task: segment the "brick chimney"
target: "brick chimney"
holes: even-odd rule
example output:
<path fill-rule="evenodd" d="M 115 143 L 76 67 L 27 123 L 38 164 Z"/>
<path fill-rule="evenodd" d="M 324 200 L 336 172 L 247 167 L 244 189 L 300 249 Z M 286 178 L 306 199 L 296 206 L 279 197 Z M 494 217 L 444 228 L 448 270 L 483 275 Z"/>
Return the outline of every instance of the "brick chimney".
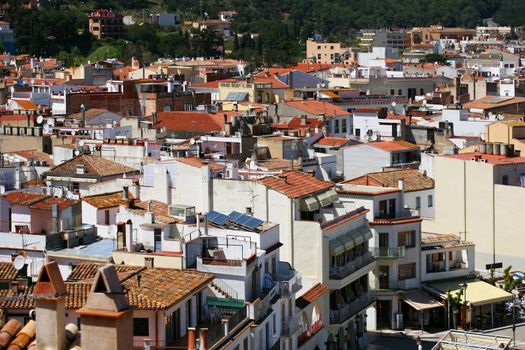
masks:
<path fill-rule="evenodd" d="M 95 277 L 91 291 L 83 308 L 77 311 L 81 319 L 81 343 L 83 349 L 112 350 L 129 350 L 133 349 L 133 323 L 132 312 L 122 287 L 115 268 L 114 264 L 109 264 L 100 268 Z"/>
<path fill-rule="evenodd" d="M 57 263 L 53 261 L 44 265 L 41 270 L 33 291 L 33 296 L 35 297 L 36 315 L 37 350 L 65 350 L 65 298 L 67 293 L 65 284 L 61 276 Z"/>

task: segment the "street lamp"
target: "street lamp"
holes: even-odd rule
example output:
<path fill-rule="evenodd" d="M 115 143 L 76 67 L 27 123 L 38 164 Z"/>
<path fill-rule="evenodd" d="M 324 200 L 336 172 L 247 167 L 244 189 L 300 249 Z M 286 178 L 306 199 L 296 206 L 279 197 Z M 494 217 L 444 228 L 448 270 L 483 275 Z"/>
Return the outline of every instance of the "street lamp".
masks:
<path fill-rule="evenodd" d="M 467 319 L 468 315 L 467 304 L 467 287 L 468 287 L 467 283 L 464 283 L 461 285 L 464 291 L 465 303 L 464 301 L 465 314 L 464 323 L 465 321 L 464 328 L 465 332 L 467 329 Z"/>

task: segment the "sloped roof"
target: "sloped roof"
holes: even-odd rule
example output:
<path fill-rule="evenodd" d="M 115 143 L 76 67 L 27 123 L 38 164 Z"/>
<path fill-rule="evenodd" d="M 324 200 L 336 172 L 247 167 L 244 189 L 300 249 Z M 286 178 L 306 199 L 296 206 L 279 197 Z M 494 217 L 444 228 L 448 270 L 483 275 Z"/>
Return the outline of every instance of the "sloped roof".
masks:
<path fill-rule="evenodd" d="M 158 114 L 156 127 L 164 127 L 169 130 L 180 131 L 193 131 L 210 132 L 223 130 L 224 124 L 224 118 L 222 114 L 214 114 L 202 112 L 192 112 L 177 111 L 173 112 L 162 112 Z"/>
<path fill-rule="evenodd" d="M 17 105 L 21 107 L 21 109 L 26 110 L 37 110 L 38 108 L 38 106 L 30 101 L 24 100 L 13 100 Z M 15 109 L 17 109 L 16 107 Z"/>
<path fill-rule="evenodd" d="M 316 145 L 327 146 L 337 147 L 341 147 L 347 144 L 350 140 L 345 138 L 335 137 L 325 137 L 317 141 Z"/>
<path fill-rule="evenodd" d="M 212 171 L 219 171 L 224 169 L 225 167 L 224 165 L 219 163 L 210 161 L 196 157 L 188 157 L 184 158 L 177 158 L 176 161 L 185 164 L 195 167 L 200 168 L 206 165 L 208 165 Z"/>
<path fill-rule="evenodd" d="M 400 151 L 411 150 L 419 149 L 419 146 L 416 145 L 406 141 L 380 141 L 378 142 L 370 142 L 366 144 L 368 145 L 388 152 L 396 151 Z"/>
<path fill-rule="evenodd" d="M 91 205 L 99 209 L 105 209 L 109 208 L 118 207 L 121 201 L 122 201 L 123 195 L 121 191 L 115 191 L 117 192 L 112 192 L 83 197 L 82 200 Z"/>
<path fill-rule="evenodd" d="M 36 150 L 25 150 L 21 151 L 17 151 L 11 152 L 23 158 L 28 160 L 33 159 L 31 160 L 46 161 L 50 167 L 54 165 L 53 160 L 49 154 Z"/>
<path fill-rule="evenodd" d="M 13 263 L 11 262 L 0 262 L 0 280 L 6 280 L 10 281 L 15 279 L 17 276 L 19 271 L 15 269 Z"/>
<path fill-rule="evenodd" d="M 34 204 L 46 198 L 49 198 L 49 196 L 42 194 L 35 193 L 17 192 L 12 192 L 3 196 L 4 199 L 8 201 L 12 205 L 16 205 L 29 206 Z"/>
<path fill-rule="evenodd" d="M 399 170 L 392 170 L 380 172 L 369 173 L 363 176 L 344 182 L 359 185 L 366 185 L 390 187 L 397 187 L 399 179 L 404 181 L 404 191 L 407 192 L 425 190 L 434 188 L 434 180 L 431 178 L 414 169 L 401 169 Z"/>
<path fill-rule="evenodd" d="M 284 104 L 312 115 L 319 115 L 324 114 L 328 117 L 336 115 L 337 116 L 347 116 L 351 114 L 351 113 L 337 105 L 327 102 L 315 100 L 301 100 L 299 101 L 285 101 Z"/>
<path fill-rule="evenodd" d="M 464 104 L 463 107 L 470 110 L 471 108 L 478 109 L 484 109 L 482 110 L 496 108 L 521 103 L 525 103 L 525 98 L 519 97 L 499 98 L 495 96 L 487 96 Z"/>
<path fill-rule="evenodd" d="M 135 213 L 139 215 L 144 215 L 148 210 L 149 205 L 151 212 L 155 214 L 155 222 L 168 224 L 171 223 L 176 223 L 180 221 L 175 218 L 168 215 L 168 211 L 169 205 L 165 203 L 155 200 L 151 200 L 147 201 L 134 201 L 127 210 L 131 212 Z"/>
<path fill-rule="evenodd" d="M 81 201 L 64 198 L 50 197 L 49 197 L 30 206 L 31 209 L 48 210 L 52 210 L 53 205 L 58 205 L 59 209 L 63 210 L 64 209 L 72 206 L 80 202 Z"/>
<path fill-rule="evenodd" d="M 307 291 L 301 296 L 296 299 L 296 306 L 300 308 L 301 309 L 303 309 L 322 295 L 328 290 L 327 286 L 321 283 L 318 283 L 315 285 Z"/>
<path fill-rule="evenodd" d="M 297 171 L 283 171 L 282 173 L 276 176 L 270 176 L 262 178 L 259 183 L 283 194 L 291 198 L 298 198 L 319 192 L 328 190 L 334 186 L 333 183 L 317 179 L 313 176 Z"/>
<path fill-rule="evenodd" d="M 45 176 L 64 176 L 87 177 L 101 177 L 118 175 L 128 173 L 132 173 L 137 172 L 137 170 L 113 161 L 94 155 L 81 154 L 55 167 L 44 173 Z M 84 175 L 77 174 L 77 166 L 84 166 Z"/>

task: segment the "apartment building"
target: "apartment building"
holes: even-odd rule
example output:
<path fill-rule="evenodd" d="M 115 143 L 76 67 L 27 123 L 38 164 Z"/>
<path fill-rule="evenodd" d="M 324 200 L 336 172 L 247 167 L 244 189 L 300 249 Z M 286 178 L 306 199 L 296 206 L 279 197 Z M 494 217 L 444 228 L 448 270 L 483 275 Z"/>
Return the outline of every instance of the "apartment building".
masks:
<path fill-rule="evenodd" d="M 343 64 L 347 65 L 351 63 L 351 58 L 350 49 L 346 47 L 343 43 L 331 43 L 316 41 L 309 39 L 306 43 L 306 57 L 307 61 L 323 64 Z"/>
<path fill-rule="evenodd" d="M 89 25 L 89 31 L 98 39 L 110 37 L 119 37 L 123 34 L 124 30 L 123 15 L 113 11 L 114 10 L 97 10 L 88 15 Z"/>
<path fill-rule="evenodd" d="M 388 47 L 394 49 L 402 50 L 406 49 L 409 45 L 409 35 L 405 32 L 400 31 L 382 30 L 362 30 L 357 33 L 357 37 L 360 39 L 359 46 L 366 51 L 368 51 L 373 47 Z"/>

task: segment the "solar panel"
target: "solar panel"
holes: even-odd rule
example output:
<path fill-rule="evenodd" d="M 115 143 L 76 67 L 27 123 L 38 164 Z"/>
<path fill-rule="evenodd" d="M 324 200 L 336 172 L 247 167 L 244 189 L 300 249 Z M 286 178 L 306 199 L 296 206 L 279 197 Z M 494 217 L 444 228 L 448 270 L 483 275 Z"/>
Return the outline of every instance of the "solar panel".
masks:
<path fill-rule="evenodd" d="M 244 226 L 245 226 L 248 221 L 253 217 L 246 215 L 243 214 L 237 221 L 238 224 Z"/>
<path fill-rule="evenodd" d="M 229 215 L 229 217 L 232 222 L 236 222 L 238 219 L 238 218 L 242 216 L 243 214 L 240 213 L 236 211 L 232 211 Z"/>
<path fill-rule="evenodd" d="M 253 230 L 263 223 L 263 221 L 257 218 L 253 218 L 253 216 L 244 226 L 251 230 Z"/>
<path fill-rule="evenodd" d="M 228 216 L 218 212 L 214 211 L 210 211 L 207 216 L 208 220 L 214 224 L 221 226 L 225 224 L 229 219 L 229 217 Z"/>

